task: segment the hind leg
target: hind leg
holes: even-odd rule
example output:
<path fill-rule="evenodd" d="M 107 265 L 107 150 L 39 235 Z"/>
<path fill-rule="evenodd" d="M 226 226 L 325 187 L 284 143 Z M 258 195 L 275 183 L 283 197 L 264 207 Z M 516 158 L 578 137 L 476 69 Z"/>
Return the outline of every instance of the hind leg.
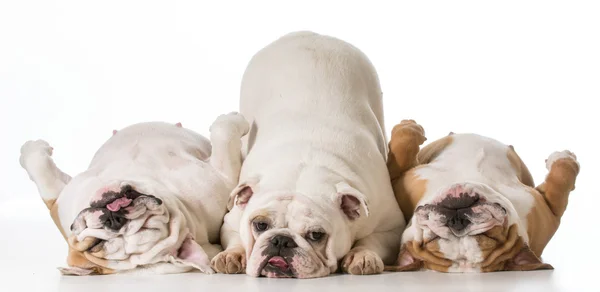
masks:
<path fill-rule="evenodd" d="M 576 178 L 579 172 L 580 167 L 576 157 L 572 152 L 566 150 L 561 152 L 555 152 L 550 155 L 546 161 L 546 165 L 549 172 L 544 182 L 536 188 L 543 196 L 545 200 L 552 212 L 557 218 L 561 218 L 566 209 L 570 192 L 575 189 Z"/>
<path fill-rule="evenodd" d="M 418 124 L 413 120 L 403 120 L 401 123 L 395 126 L 392 131 L 391 139 L 389 143 L 389 150 L 387 164 L 391 180 L 394 181 L 402 176 L 408 170 L 418 165 L 417 157 L 420 150 L 420 146 L 426 141 L 426 139 L 423 127 Z"/>
<path fill-rule="evenodd" d="M 43 140 L 27 141 L 21 148 L 20 164 L 27 172 L 31 180 L 35 183 L 42 198 L 47 207 L 51 209 L 54 203 L 63 189 L 70 181 L 71 177 L 60 170 L 55 164 L 51 157 L 53 149 L 46 141 Z"/>

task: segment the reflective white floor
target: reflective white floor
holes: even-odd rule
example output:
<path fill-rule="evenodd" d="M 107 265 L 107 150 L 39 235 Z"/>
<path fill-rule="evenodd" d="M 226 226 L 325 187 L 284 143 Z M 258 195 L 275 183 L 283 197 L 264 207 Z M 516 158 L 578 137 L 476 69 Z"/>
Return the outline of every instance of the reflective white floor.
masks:
<path fill-rule="evenodd" d="M 584 248 L 568 250 L 564 248 L 567 241 L 563 241 L 557 235 L 557 243 L 548 248 L 545 260 L 554 265 L 555 270 L 534 272 L 506 272 L 487 274 L 445 274 L 434 272 L 390 273 L 381 275 L 367 276 L 336 275 L 325 278 L 306 280 L 253 278 L 245 275 L 207 275 L 196 273 L 154 276 L 129 276 L 120 275 L 83 277 L 61 276 L 56 267 L 63 265 L 66 252 L 66 245 L 52 223 L 41 201 L 23 200 L 0 202 L 0 229 L 2 233 L 0 246 L 0 291 L 84 291 L 88 292 L 103 291 L 241 291 L 245 292 L 258 291 L 333 291 L 362 291 L 366 292 L 385 291 L 539 291 L 600 291 L 596 279 L 597 272 L 592 269 L 597 255 L 586 252 Z"/>

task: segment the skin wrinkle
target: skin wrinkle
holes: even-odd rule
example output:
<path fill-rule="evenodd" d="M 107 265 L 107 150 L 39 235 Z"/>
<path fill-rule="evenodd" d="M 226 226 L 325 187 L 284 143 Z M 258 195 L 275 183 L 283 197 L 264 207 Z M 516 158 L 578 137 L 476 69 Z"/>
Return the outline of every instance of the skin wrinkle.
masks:
<path fill-rule="evenodd" d="M 124 236 L 123 230 L 110 228 L 107 224 L 111 224 L 109 216 L 120 216 L 125 223 L 132 220 L 125 218 L 131 210 L 139 216 L 148 219 L 152 214 L 164 216 L 168 214 L 157 213 L 152 209 L 154 205 L 157 206 L 162 206 L 162 200 L 150 195 L 141 194 L 135 191 L 129 185 L 122 188 L 121 196 L 116 198 L 112 196 L 113 201 L 123 196 L 134 199 L 133 204 L 129 207 L 123 208 L 116 212 L 112 212 L 105 208 L 88 208 L 80 212 L 80 216 L 85 216 L 89 211 L 99 210 L 104 214 L 96 218 L 91 216 L 91 220 L 98 220 L 107 230 L 107 232 L 114 233 L 104 240 L 91 236 L 87 236 L 81 241 L 77 241 L 77 233 L 69 238 L 68 242 L 70 247 L 82 253 L 83 256 L 78 258 L 88 260 L 90 264 L 102 267 L 106 267 L 112 262 L 105 258 L 116 260 L 131 260 L 130 256 L 134 255 L 136 251 L 127 252 L 127 246 L 119 247 L 115 246 L 112 240 L 117 240 L 121 237 L 113 237 L 116 236 Z M 153 246 L 159 238 L 153 238 L 159 234 L 148 234 L 148 242 L 138 242 L 140 248 Z M 134 264 L 119 263 L 120 266 L 127 265 L 127 268 L 133 268 Z M 105 244 L 106 240 L 110 240 L 114 248 L 110 247 Z M 143 226 L 147 226 L 146 231 L 153 227 L 144 222 Z M 111 254 L 107 254 L 107 248 L 112 248 Z M 110 204 L 110 201 L 104 199 L 103 203 Z M 129 217 L 134 221 L 140 218 Z M 87 228 L 92 228 L 90 224 L 88 221 Z M 161 226 L 155 226 L 159 229 L 165 229 Z M 121 240 L 119 245 L 126 244 Z M 169 234 L 162 234 L 161 238 Z M 168 218 L 166 218 L 165 225 L 168 221 Z M 142 228 L 142 224 L 138 227 Z"/>
<path fill-rule="evenodd" d="M 107 261 L 110 268 L 119 273 L 146 272 L 162 274 L 179 272 L 203 264 L 178 262 L 173 257 L 178 255 L 173 249 L 180 245 L 182 238 L 191 232 L 197 240 L 195 248 L 203 250 L 199 243 L 208 247 L 210 256 L 219 251 L 216 245 L 207 246 L 218 240 L 219 214 L 225 212 L 219 210 L 229 192 L 227 182 L 219 176 L 237 177 L 235 165 L 234 145 L 244 133 L 247 122 L 237 113 L 235 121 L 229 118 L 231 114 L 219 119 L 211 126 L 211 134 L 232 134 L 219 140 L 209 141 L 196 133 L 182 128 L 174 130 L 172 125 L 160 122 L 135 124 L 109 139 L 97 150 L 87 169 L 72 179 L 60 172 L 52 160 L 50 152 L 41 157 L 36 153 L 49 147 L 45 141 L 29 141 L 22 148 L 20 162 L 41 162 L 39 163 L 21 163 L 40 192 L 43 200 L 51 194 L 53 199 L 45 201 L 52 218 L 64 237 L 72 237 L 67 262 L 69 267 L 59 268 L 63 274 L 84 275 L 99 273 L 111 273 L 109 269 L 101 269 L 95 265 L 106 263 L 93 259 L 125 257 L 126 251 L 132 255 L 130 261 L 134 266 L 143 265 L 133 271 L 126 271 L 127 267 L 119 263 L 120 259 Z M 178 164 L 178 171 L 170 169 L 172 158 L 166 150 L 171 150 L 178 157 L 185 153 L 184 148 L 194 149 L 199 148 L 206 149 L 210 153 L 210 141 L 214 149 L 227 149 L 211 157 L 210 166 L 190 158 Z M 147 206 L 140 208 L 129 208 L 135 199 L 140 204 L 147 204 L 134 189 L 121 189 L 121 184 L 134 184 L 141 189 L 164 195 L 169 205 L 158 208 Z M 123 218 L 133 221 L 143 214 L 168 212 L 167 207 L 173 214 L 175 226 L 160 226 L 170 216 L 161 214 L 144 222 L 136 222 L 139 235 L 125 234 L 122 227 Z M 83 233 L 69 231 L 69 224 L 82 212 L 82 207 L 99 208 L 104 210 L 93 210 L 83 218 L 91 223 Z M 176 243 L 166 240 L 157 243 L 157 247 L 147 253 L 143 252 L 152 248 L 151 244 L 157 240 L 156 233 L 172 233 Z M 108 241 L 113 238 L 109 229 L 121 232 L 117 236 L 130 237 L 119 246 Z M 233 171 L 223 171 L 215 169 L 220 160 L 223 167 L 230 167 Z M 129 152 L 132 144 L 140 148 L 134 157 Z M 191 260 L 198 260 L 197 254 L 188 254 Z M 161 199 L 154 198 L 152 204 L 161 204 Z M 177 178 L 170 179 L 168 174 L 177 174 Z M 105 254 L 109 247 L 115 254 Z M 52 186 L 52 193 L 45 192 Z M 213 210 L 204 210 L 207 205 Z M 81 235 L 72 238 L 73 233 Z M 214 272 L 197 268 L 208 273 Z M 203 259 L 204 266 L 209 262 Z M 54 181 L 46 180 L 50 176 Z"/>
<path fill-rule="evenodd" d="M 136 206 L 142 204 L 147 204 L 149 199 L 158 205 L 162 204 L 161 200 L 151 195 L 142 194 L 134 190 L 131 186 L 128 185 L 121 188 L 121 192 L 117 193 L 110 191 L 103 193 L 100 200 L 96 200 L 90 203 L 90 207 L 82 210 L 74 221 L 70 229 L 78 234 L 84 226 L 79 226 L 77 229 L 75 224 L 85 224 L 85 219 L 82 221 L 81 217 L 86 218 L 89 213 L 99 212 L 103 213 L 96 219 L 100 221 L 105 228 L 114 232 L 117 232 L 130 221 L 126 218 L 129 212 L 127 208 L 122 208 L 115 212 L 108 209 L 107 206 L 117 199 L 124 197 L 133 201 L 131 205 Z"/>
<path fill-rule="evenodd" d="M 518 246 L 520 242 L 522 245 L 522 239 L 518 236 L 517 232 L 517 228 L 516 224 L 512 224 L 508 230 L 508 236 L 505 241 L 500 248 L 495 249 L 486 259 L 485 261 L 481 263 L 482 267 L 487 267 L 491 265 L 496 264 L 500 261 L 508 260 L 508 257 L 515 256 L 505 253 L 516 246 Z"/>
<path fill-rule="evenodd" d="M 534 181 L 528 169 L 511 145 L 505 145 L 492 139 L 472 134 L 453 135 L 440 139 L 421 149 L 418 155 L 418 165 L 410 164 L 412 154 L 409 146 L 419 145 L 423 142 L 417 136 L 399 132 L 396 128 L 416 128 L 416 124 L 403 122 L 395 127 L 390 144 L 390 151 L 394 152 L 388 166 L 396 197 L 405 215 L 410 214 L 410 208 L 423 213 L 420 217 L 414 217 L 408 231 L 418 227 L 415 220 L 439 220 L 442 225 L 459 210 L 440 204 L 418 206 L 425 194 L 427 185 L 431 183 L 438 189 L 446 181 L 450 184 L 464 180 L 486 184 L 487 179 L 502 185 L 508 184 L 519 192 L 507 194 L 489 194 L 483 191 L 487 198 L 497 202 L 496 195 L 503 196 L 501 202 L 488 205 L 467 206 L 467 217 L 472 224 L 478 219 L 471 214 L 489 211 L 490 220 L 502 219 L 494 208 L 501 208 L 505 214 L 514 207 L 518 213 L 509 216 L 525 215 L 520 220 L 527 220 L 527 225 L 522 226 L 512 217 L 497 226 L 484 227 L 488 215 L 481 217 L 480 222 L 483 233 L 472 235 L 481 255 L 468 254 L 472 267 L 482 272 L 547 269 L 552 267 L 539 259 L 544 248 L 558 228 L 560 217 L 566 208 L 566 204 L 569 192 L 573 190 L 579 167 L 574 155 L 570 151 L 555 152 L 547 160 L 548 175 L 543 183 L 534 189 Z M 429 238 L 420 243 L 424 231 L 437 233 L 442 230 L 430 230 L 430 226 L 424 225 L 426 230 L 406 232 L 403 234 L 409 237 L 398 257 L 398 262 L 406 266 L 389 266 L 385 270 L 394 271 L 417 270 L 421 268 L 417 262 L 422 261 L 425 268 L 447 272 L 448 268 L 440 264 L 438 257 L 446 260 L 446 254 L 439 251 L 438 238 Z M 461 167 L 473 167 L 474 172 L 466 170 L 464 175 L 447 172 L 457 170 L 452 163 L 465 164 Z M 466 241 L 461 240 L 451 244 L 465 244 L 460 250 L 446 251 L 460 258 L 463 248 L 470 248 Z M 471 268 L 458 262 L 451 267 L 453 272 Z M 429 218 L 432 212 L 441 214 L 433 219 Z M 437 175 L 441 181 L 427 181 Z M 491 189 L 498 190 L 499 185 L 489 185 Z M 505 159 L 497 154 L 505 150 Z M 524 204 L 525 205 L 505 206 L 501 204 Z M 531 194 L 533 201 L 529 201 L 526 194 Z M 405 165 L 393 165 L 399 161 Z M 449 178 L 443 179 L 446 171 Z M 526 198 L 520 199 L 520 192 Z M 526 235 L 518 235 L 525 230 Z M 529 211 L 525 208 L 531 203 Z M 403 167 L 408 170 L 402 172 Z M 505 192 L 511 188 L 504 188 Z"/>
<path fill-rule="evenodd" d="M 108 275 L 116 272 L 112 269 L 96 265 L 92 262 L 86 259 L 82 252 L 73 248 L 69 244 L 68 248 L 67 259 L 66 261 L 68 266 L 76 268 L 82 269 L 90 275 Z M 68 243 L 65 231 L 63 230 L 58 214 L 58 204 L 56 204 L 56 199 L 50 199 L 48 200 L 44 200 L 45 205 L 47 206 L 50 211 L 50 214 L 53 221 L 58 228 L 61 234 L 67 243 Z"/>
<path fill-rule="evenodd" d="M 298 225 L 290 226 L 286 214 L 292 214 L 294 210 L 289 208 L 295 207 L 290 203 L 299 200 L 304 203 L 309 204 L 313 201 L 310 197 L 302 196 L 291 196 L 284 194 L 275 198 L 274 202 L 281 204 L 287 202 L 286 206 L 287 212 L 268 211 L 269 209 L 259 209 L 251 212 L 249 216 L 249 225 L 252 237 L 251 254 L 257 254 L 249 259 L 250 267 L 256 262 L 256 267 L 252 274 L 259 276 L 287 277 L 291 275 L 298 278 L 303 278 L 312 277 L 317 273 L 321 273 L 324 269 L 328 270 L 327 257 L 324 253 L 327 251 L 326 246 L 330 238 L 326 229 L 319 225 Z M 282 255 L 274 252 L 269 252 L 271 238 L 278 235 L 284 235 L 295 238 L 295 242 L 301 241 L 305 243 L 293 249 L 293 254 Z M 269 260 L 272 256 L 283 256 L 293 273 L 278 273 L 275 268 L 264 269 Z M 317 242 L 312 242 L 305 239 L 306 233 L 311 231 L 325 232 L 324 238 Z M 254 221 L 266 222 L 270 223 L 267 231 L 257 232 L 253 225 Z M 309 218 L 314 210 L 307 210 L 303 209 L 297 210 Z M 281 230 L 287 228 L 294 228 L 294 231 Z M 258 242 L 259 245 L 252 243 L 254 241 Z M 282 200 L 282 196 L 287 199 Z M 293 236 L 289 233 L 293 232 Z"/>
<path fill-rule="evenodd" d="M 282 233 L 274 232 L 270 236 L 263 233 L 267 231 L 259 232 L 255 230 L 252 222 L 258 221 L 263 222 L 270 222 L 268 230 L 285 228 L 289 228 L 287 220 L 276 220 L 269 217 L 278 214 L 263 210 L 257 210 L 252 213 L 251 221 L 252 234 L 256 242 L 260 237 L 269 236 L 268 238 L 262 239 L 262 244 L 253 248 L 260 252 L 261 257 L 255 274 L 270 277 L 291 277 L 302 278 L 312 273 L 303 270 L 312 268 L 317 270 L 321 268 L 303 264 L 305 259 L 310 258 L 309 263 L 315 260 L 325 263 L 326 256 L 320 254 L 325 251 L 325 244 L 329 236 L 325 235 L 318 243 L 308 242 L 315 253 L 316 259 L 312 255 L 303 250 L 301 246 L 295 243 L 296 247 L 292 248 L 276 248 L 271 241 L 274 237 L 283 236 L 290 238 L 291 241 L 296 242 L 293 238 Z M 288 271 L 281 271 L 279 268 L 269 265 L 269 260 L 276 256 L 281 256 L 288 265 Z M 304 228 L 297 234 L 305 234 L 310 231 L 325 231 L 321 226 L 312 226 L 308 228 Z M 283 222 L 283 227 L 278 227 L 277 222 Z M 290 202 L 297 197 L 295 196 L 287 199 Z M 292 204 L 288 204 L 286 208 L 290 208 Z M 288 213 L 292 211 L 288 210 Z"/>
<path fill-rule="evenodd" d="M 426 248 L 431 248 L 435 252 L 439 251 L 439 244 L 436 242 L 438 240 L 431 242 L 424 248 L 417 241 L 413 241 L 406 245 L 407 250 L 414 255 L 419 259 L 425 262 L 426 265 L 431 264 L 439 266 L 448 267 L 452 266 L 452 261 L 447 259 L 438 257 L 433 254 L 431 250 Z"/>

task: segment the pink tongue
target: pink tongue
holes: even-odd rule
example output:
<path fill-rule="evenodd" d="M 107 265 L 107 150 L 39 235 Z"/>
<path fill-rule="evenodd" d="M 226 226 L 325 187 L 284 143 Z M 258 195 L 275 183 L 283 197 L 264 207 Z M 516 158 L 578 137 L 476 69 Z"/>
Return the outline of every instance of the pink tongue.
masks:
<path fill-rule="evenodd" d="M 114 201 L 106 206 L 107 209 L 113 212 L 115 212 L 119 211 L 120 208 L 128 206 L 132 201 L 132 200 L 125 197 L 123 197 Z"/>
<path fill-rule="evenodd" d="M 287 263 L 283 258 L 279 256 L 276 256 L 269 259 L 268 263 L 282 270 L 287 270 L 289 266 Z"/>

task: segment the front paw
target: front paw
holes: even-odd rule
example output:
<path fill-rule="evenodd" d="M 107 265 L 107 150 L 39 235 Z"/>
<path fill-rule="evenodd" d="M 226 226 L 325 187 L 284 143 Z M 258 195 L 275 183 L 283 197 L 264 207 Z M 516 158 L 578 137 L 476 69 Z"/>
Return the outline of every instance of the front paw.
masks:
<path fill-rule="evenodd" d="M 230 112 L 232 113 L 220 115 L 212 124 L 209 129 L 211 133 L 224 133 L 233 135 L 241 137 L 247 134 L 249 130 L 249 124 L 243 115 L 237 112 Z"/>
<path fill-rule="evenodd" d="M 384 265 L 382 259 L 374 252 L 364 248 L 354 248 L 344 257 L 342 266 L 342 270 L 346 273 L 357 275 L 366 275 L 377 274 L 382 273 L 384 269 Z"/>
<path fill-rule="evenodd" d="M 231 274 L 235 274 L 244 273 L 246 268 L 246 256 L 244 251 L 236 249 L 237 250 L 226 250 L 218 254 L 212 259 L 211 264 L 212 268 L 218 273 Z"/>
<path fill-rule="evenodd" d="M 557 151 L 552 153 L 546 160 L 546 168 L 550 171 L 553 165 L 558 162 L 561 161 L 569 161 L 574 162 L 579 168 L 579 163 L 578 163 L 576 155 L 570 151 L 566 150 L 562 151 Z"/>
<path fill-rule="evenodd" d="M 397 139 L 411 139 L 419 145 L 422 145 L 426 140 L 424 128 L 413 120 L 402 120 L 401 123 L 396 125 L 392 130 L 392 138 Z"/>
<path fill-rule="evenodd" d="M 20 152 L 20 156 L 19 160 L 20 164 L 23 168 L 29 172 L 35 172 L 34 170 L 40 169 L 42 167 L 50 160 L 52 155 L 53 149 L 49 144 L 49 143 L 43 140 L 37 140 L 35 141 L 28 141 L 21 146 Z"/>

